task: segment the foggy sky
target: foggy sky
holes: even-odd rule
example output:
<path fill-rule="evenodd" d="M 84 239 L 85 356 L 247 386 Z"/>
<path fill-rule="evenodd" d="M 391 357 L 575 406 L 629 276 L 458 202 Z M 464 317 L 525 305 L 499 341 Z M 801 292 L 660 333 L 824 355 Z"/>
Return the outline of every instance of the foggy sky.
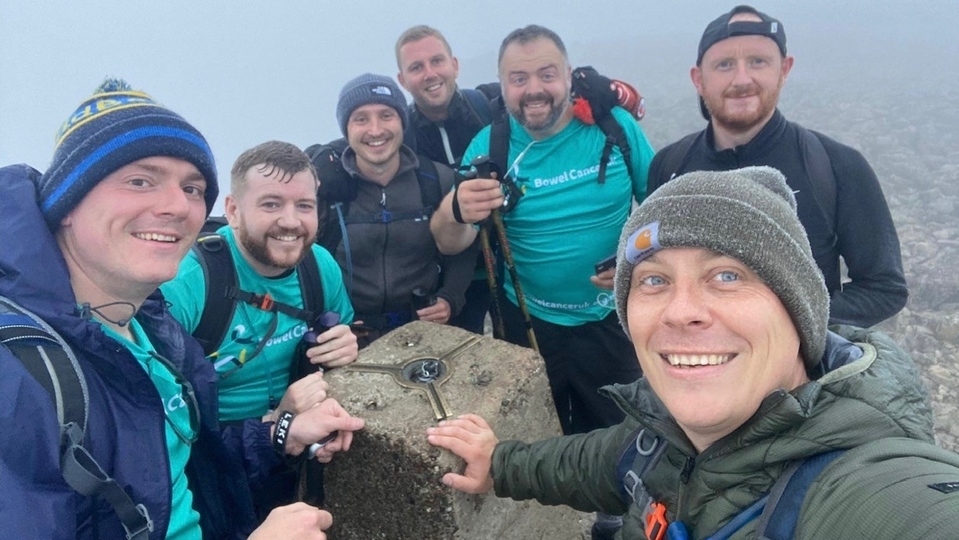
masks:
<path fill-rule="evenodd" d="M 737 3 L 733 1 L 552 0 L 490 1 L 314 1 L 164 0 L 155 2 L 4 0 L 0 3 L 0 166 L 24 161 L 43 171 L 52 157 L 54 132 L 72 111 L 107 76 L 119 76 L 191 121 L 208 139 L 216 156 L 222 184 L 235 157 L 244 150 L 268 139 L 286 140 L 302 147 L 339 136 L 334 117 L 337 95 L 343 83 L 362 72 L 396 75 L 393 47 L 397 36 L 410 25 L 425 23 L 443 30 L 460 60 L 460 85 L 471 86 L 496 79 L 495 54 L 503 37 L 511 30 L 534 22 L 552 28 L 565 40 L 573 65 L 595 64 L 602 72 L 632 81 L 648 96 L 658 96 L 658 101 L 649 103 L 650 116 L 643 124 L 652 141 L 657 142 L 655 115 L 676 99 L 695 104 L 695 93 L 687 77 L 703 27 Z M 792 77 L 801 81 L 815 75 L 846 92 L 856 92 L 856 84 L 925 85 L 955 84 L 954 62 L 959 52 L 959 8 L 954 0 L 922 2 L 909 8 L 899 1 L 767 0 L 751 4 L 783 21 L 790 53 L 798 58 Z M 692 129 L 702 124 L 693 105 L 682 109 Z"/>

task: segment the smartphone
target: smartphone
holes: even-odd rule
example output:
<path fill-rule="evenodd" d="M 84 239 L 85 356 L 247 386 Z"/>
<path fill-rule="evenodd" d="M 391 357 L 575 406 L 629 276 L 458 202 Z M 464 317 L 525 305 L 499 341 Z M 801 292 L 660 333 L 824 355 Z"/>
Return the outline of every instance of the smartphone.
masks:
<path fill-rule="evenodd" d="M 614 254 L 600 261 L 594 265 L 595 272 L 597 275 L 611 268 L 615 267 L 616 261 L 616 255 Z"/>

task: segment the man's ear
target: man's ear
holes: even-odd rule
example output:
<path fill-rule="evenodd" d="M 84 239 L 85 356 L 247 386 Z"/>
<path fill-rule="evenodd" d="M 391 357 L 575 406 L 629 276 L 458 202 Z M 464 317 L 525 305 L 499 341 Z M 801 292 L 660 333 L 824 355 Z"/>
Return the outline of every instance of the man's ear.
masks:
<path fill-rule="evenodd" d="M 690 70 L 690 78 L 699 95 L 702 96 L 703 93 L 702 88 L 702 74 L 701 69 L 697 66 L 693 66 Z"/>
<path fill-rule="evenodd" d="M 794 56 L 787 56 L 782 59 L 781 80 L 780 87 L 785 83 L 792 68 L 794 64 Z"/>
<path fill-rule="evenodd" d="M 402 87 L 409 92 L 409 88 L 406 83 L 404 75 L 402 71 L 397 72 L 397 80 Z"/>
<path fill-rule="evenodd" d="M 233 194 L 229 194 L 224 201 L 224 212 L 229 225 L 232 229 L 237 230 L 239 226 L 238 207 L 237 201 Z"/>

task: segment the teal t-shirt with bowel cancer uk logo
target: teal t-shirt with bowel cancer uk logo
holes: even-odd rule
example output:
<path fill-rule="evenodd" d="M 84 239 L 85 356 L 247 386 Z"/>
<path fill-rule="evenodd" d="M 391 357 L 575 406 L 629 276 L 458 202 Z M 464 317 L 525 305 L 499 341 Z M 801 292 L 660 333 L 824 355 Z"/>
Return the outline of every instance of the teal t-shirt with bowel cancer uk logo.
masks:
<path fill-rule="evenodd" d="M 595 264 L 615 253 L 622 228 L 631 210 L 633 201 L 641 202 L 645 197 L 648 169 L 654 153 L 638 124 L 625 110 L 614 108 L 612 112 L 626 133 L 631 148 L 633 177 L 631 178 L 619 148 L 614 146 L 603 185 L 597 182 L 601 154 L 607 138 L 598 126 L 585 124 L 574 118 L 560 133 L 535 142 L 514 118 L 509 117 L 511 137 L 507 164 L 511 175 L 524 193 L 512 210 L 504 215 L 507 236 L 530 314 L 557 325 L 576 326 L 605 318 L 614 309 L 613 292 L 597 287 L 588 280 L 595 272 Z M 489 153 L 490 127 L 477 134 L 464 154 L 463 163 L 468 164 L 477 156 Z M 516 304 L 516 294 L 510 278 L 505 277 L 503 286 L 509 299 Z"/>
<path fill-rule="evenodd" d="M 128 349 L 147 373 L 157 389 L 165 413 L 165 440 L 169 459 L 171 486 L 170 519 L 167 531 L 167 540 L 200 540 L 202 536 L 199 521 L 199 515 L 192 507 L 193 496 L 189 489 L 185 469 L 190 456 L 190 447 L 197 434 L 198 411 L 194 410 L 191 417 L 191 407 L 196 407 L 195 401 L 184 396 L 185 388 L 166 364 L 157 358 L 154 347 L 138 322 L 134 319 L 128 323 L 134 338 L 132 342 L 116 333 L 106 325 L 102 325 L 105 332 Z"/>
<path fill-rule="evenodd" d="M 260 417 L 277 404 L 286 390 L 295 348 L 307 329 L 307 323 L 285 314 L 266 311 L 242 302 L 238 302 L 225 340 L 210 358 L 219 376 L 219 415 L 221 421 L 234 421 Z M 195 253 L 191 251 L 181 264 L 177 277 L 160 287 L 173 315 L 191 333 L 196 329 L 204 308 L 206 291 L 203 270 Z M 235 264 L 240 289 L 257 294 L 269 293 L 274 300 L 298 307 L 303 307 L 298 275 L 295 270 L 276 278 L 268 278 L 260 275 L 247 263 L 238 249 L 232 230 L 227 226 L 216 231 L 225 238 Z M 314 244 L 312 250 L 319 267 L 324 297 L 324 310 L 339 313 L 341 324 L 352 323 L 354 312 L 343 283 L 341 270 L 327 251 Z M 265 335 L 276 317 L 276 330 L 269 336 Z M 252 356 L 264 339 L 262 351 Z"/>

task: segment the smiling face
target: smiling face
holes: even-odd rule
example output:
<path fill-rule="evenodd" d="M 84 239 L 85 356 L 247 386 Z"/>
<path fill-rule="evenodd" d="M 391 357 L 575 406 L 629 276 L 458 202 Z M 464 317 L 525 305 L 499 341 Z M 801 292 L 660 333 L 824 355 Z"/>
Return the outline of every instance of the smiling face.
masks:
<path fill-rule="evenodd" d="M 400 69 L 397 77 L 400 83 L 412 96 L 418 108 L 429 118 L 437 120 L 445 119 L 451 99 L 456 90 L 456 79 L 458 75 L 458 62 L 441 40 L 433 36 L 428 36 L 419 40 L 406 43 L 399 49 L 398 58 Z"/>
<path fill-rule="evenodd" d="M 779 95 L 793 64 L 793 57 L 783 57 L 776 43 L 768 37 L 757 35 L 743 35 L 725 39 L 716 43 L 707 50 L 698 66 L 691 68 L 691 78 L 699 94 L 703 99 L 715 125 L 733 133 L 744 133 L 760 129 L 772 116 L 778 103 Z M 734 16 L 730 22 L 747 21 L 762 21 L 756 14 L 742 13 Z"/>
<path fill-rule="evenodd" d="M 71 283 L 80 301 L 123 300 L 139 305 L 158 285 L 175 277 L 181 261 L 192 245 L 206 217 L 204 195 L 207 185 L 206 180 L 192 163 L 168 157 L 150 157 L 130 163 L 111 173 L 98 183 L 62 221 L 56 235 L 70 272 Z"/>
<path fill-rule="evenodd" d="M 524 43 L 517 41 L 510 43 L 504 50 L 499 68 L 499 74 L 505 103 L 510 113 L 534 138 L 541 139 L 559 132 L 569 123 L 573 115 L 570 103 L 571 69 L 563 53 L 549 38 L 541 37 Z"/>
<path fill-rule="evenodd" d="M 741 426 L 757 411 L 762 400 L 777 389 L 792 390 L 809 380 L 799 353 L 799 336 L 782 302 L 754 272 L 738 260 L 702 248 L 667 248 L 638 263 L 633 270 L 627 302 L 628 328 L 644 374 L 655 392 L 699 451 Z"/>
<path fill-rule="evenodd" d="M 276 168 L 260 164 L 250 168 L 245 174 L 244 188 L 228 196 L 225 204 L 226 216 L 237 237 L 239 249 L 251 266 L 261 275 L 270 277 L 279 275 L 296 265 L 310 250 L 316 236 L 318 223 L 316 195 L 317 182 L 311 170 L 304 170 L 291 175 Z"/>
<path fill-rule="evenodd" d="M 347 138 L 350 146 L 356 154 L 357 167 L 365 176 L 374 177 L 376 171 L 393 165 L 399 166 L 399 150 L 403 140 L 403 128 L 401 116 L 393 107 L 381 104 L 368 104 L 357 108 L 350 114 L 347 125 Z"/>

